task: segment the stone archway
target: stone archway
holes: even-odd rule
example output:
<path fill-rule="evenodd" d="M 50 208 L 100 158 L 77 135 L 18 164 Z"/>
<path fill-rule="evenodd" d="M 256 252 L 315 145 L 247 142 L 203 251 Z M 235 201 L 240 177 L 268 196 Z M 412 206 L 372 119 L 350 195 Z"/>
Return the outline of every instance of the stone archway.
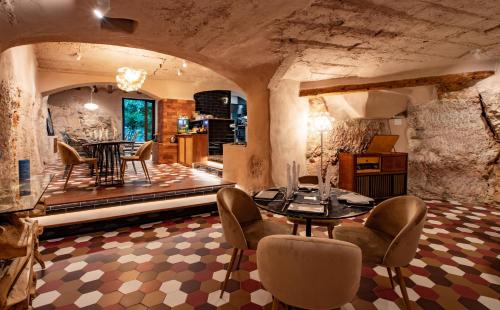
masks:
<path fill-rule="evenodd" d="M 269 124 L 269 92 L 267 88 L 267 84 L 270 76 L 272 76 L 274 68 L 273 66 L 263 66 L 265 67 L 254 68 L 246 70 L 244 75 L 245 79 L 234 80 L 247 95 L 248 109 L 248 133 L 246 146 L 236 145 L 226 145 L 224 149 L 224 177 L 229 180 L 237 182 L 242 187 L 249 190 L 255 190 L 270 185 L 272 182 L 270 172 L 271 168 L 270 157 Z M 72 80 L 65 83 L 57 83 L 57 80 L 52 80 L 51 83 L 38 83 L 40 87 L 38 91 L 38 96 L 48 94 L 52 92 L 78 86 L 100 83 L 108 84 L 113 82 L 108 78 L 83 77 L 76 80 Z M 155 91 L 146 88 L 142 90 L 158 98 L 162 96 L 155 95 Z M 38 42 L 34 38 L 31 42 Z M 228 74 L 234 77 L 234 74 Z"/>
<path fill-rule="evenodd" d="M 233 81 L 247 94 L 248 111 L 248 141 L 246 147 L 229 145 L 224 160 L 224 175 L 246 189 L 257 189 L 271 184 L 271 147 L 269 133 L 269 97 L 268 84 L 283 58 L 282 51 L 277 51 L 272 47 L 277 44 L 283 45 L 278 31 L 282 21 L 298 10 L 309 7 L 312 1 L 296 0 L 284 0 L 251 2 L 242 0 L 202 1 L 157 1 L 151 0 L 111 1 L 111 9 L 106 13 L 109 17 L 131 19 L 135 21 L 137 26 L 132 32 L 111 31 L 101 26 L 101 22 L 93 16 L 92 9 L 96 2 L 92 0 L 73 1 L 69 0 L 53 1 L 25 1 L 9 1 L 2 8 L 6 18 L 0 20 L 0 52 L 10 47 L 41 42 L 80 42 L 108 44 L 140 48 L 176 56 L 205 66 Z"/>

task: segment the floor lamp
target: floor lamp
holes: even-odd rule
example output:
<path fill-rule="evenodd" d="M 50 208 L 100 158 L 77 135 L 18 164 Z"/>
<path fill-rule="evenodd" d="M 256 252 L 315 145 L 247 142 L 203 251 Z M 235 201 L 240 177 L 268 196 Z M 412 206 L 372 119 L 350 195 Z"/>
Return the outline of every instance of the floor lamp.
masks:
<path fill-rule="evenodd" d="M 315 131 L 320 132 L 321 137 L 320 140 L 321 145 L 320 164 L 321 170 L 323 167 L 323 136 L 324 132 L 330 131 L 332 128 L 332 119 L 328 112 L 318 112 L 320 113 L 313 114 L 311 117 L 311 122 L 313 127 Z"/>

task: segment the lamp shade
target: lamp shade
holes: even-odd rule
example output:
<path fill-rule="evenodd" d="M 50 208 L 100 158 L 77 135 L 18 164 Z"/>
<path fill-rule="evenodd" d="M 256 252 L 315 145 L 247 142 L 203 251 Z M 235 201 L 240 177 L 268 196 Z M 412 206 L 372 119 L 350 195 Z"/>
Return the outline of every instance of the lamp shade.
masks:
<path fill-rule="evenodd" d="M 93 98 L 94 88 L 96 86 L 91 86 L 90 89 L 90 101 L 84 104 L 83 107 L 88 110 L 93 111 L 99 109 L 99 106 L 93 102 Z"/>
<path fill-rule="evenodd" d="M 92 102 L 89 102 L 84 104 L 84 108 L 91 111 L 97 110 L 99 107 L 98 105 Z"/>
<path fill-rule="evenodd" d="M 332 128 L 332 119 L 328 112 L 320 112 L 319 113 L 315 113 L 310 116 L 310 120 L 312 127 L 315 131 L 321 132 L 325 132 L 331 130 Z"/>

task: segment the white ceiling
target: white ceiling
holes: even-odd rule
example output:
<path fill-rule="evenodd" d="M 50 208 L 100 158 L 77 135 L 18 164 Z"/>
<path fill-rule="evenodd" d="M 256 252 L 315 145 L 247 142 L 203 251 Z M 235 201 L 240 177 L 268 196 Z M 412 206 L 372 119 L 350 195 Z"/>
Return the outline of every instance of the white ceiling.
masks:
<path fill-rule="evenodd" d="M 114 75 L 119 67 L 125 66 L 140 69 L 147 70 L 147 79 L 170 80 L 177 80 L 187 82 L 198 82 L 220 80 L 228 81 L 224 77 L 205 67 L 179 58 L 147 50 L 125 47 L 109 45 L 81 43 L 55 42 L 53 43 L 40 43 L 34 45 L 38 63 L 39 69 L 59 72 L 98 75 Z M 177 70 L 181 70 L 182 74 L 178 77 Z M 184 61 L 187 64 L 187 68 L 182 67 Z"/>

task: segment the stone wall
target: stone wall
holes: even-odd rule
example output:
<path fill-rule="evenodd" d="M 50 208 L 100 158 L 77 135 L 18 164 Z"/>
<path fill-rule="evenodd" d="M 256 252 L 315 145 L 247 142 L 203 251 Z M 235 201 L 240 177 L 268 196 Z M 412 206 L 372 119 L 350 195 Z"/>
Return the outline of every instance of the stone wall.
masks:
<path fill-rule="evenodd" d="M 500 202 L 499 192 L 500 178 L 498 159 L 500 155 L 500 144 L 494 139 L 494 133 L 487 123 L 495 123 L 491 116 L 498 112 L 498 90 L 489 88 L 479 92 L 478 87 L 474 86 L 462 90 L 450 92 L 438 90 L 438 98 L 425 102 L 412 102 L 408 107 L 409 130 L 409 192 L 421 197 L 445 199 L 455 199 L 466 201 Z"/>
<path fill-rule="evenodd" d="M 60 138 L 62 132 L 66 132 L 76 139 L 88 139 L 93 136 L 94 132 L 99 129 L 108 130 L 112 134 L 114 128 L 120 137 L 122 133 L 122 98 L 152 99 L 146 95 L 133 92 L 128 93 L 115 88 L 110 94 L 104 87 L 99 87 L 98 91 L 93 94 L 93 102 L 99 106 L 99 109 L 92 111 L 85 109 L 83 105 L 90 101 L 90 87 L 83 87 L 64 91 L 50 95 L 48 99 L 48 106 L 51 112 L 55 132 Z"/>
<path fill-rule="evenodd" d="M 18 173 L 17 162 L 21 159 L 30 159 L 32 174 L 42 173 L 44 164 L 54 159 L 53 153 L 50 149 L 50 142 L 47 136 L 45 121 L 47 114 L 47 108 L 46 103 L 41 97 L 37 90 L 36 83 L 36 72 L 37 64 L 32 46 L 20 46 L 8 50 L 0 54 L 0 174 L 3 179 L 16 179 Z"/>
<path fill-rule="evenodd" d="M 462 201 L 500 202 L 500 144 L 498 139 L 500 131 L 500 76 L 496 75 L 473 86 L 456 91 L 449 91 L 455 87 L 440 88 L 430 87 L 416 88 L 401 90 L 410 97 L 407 112 L 407 132 L 399 135 L 405 135 L 408 140 L 409 166 L 409 176 L 408 189 L 409 193 L 423 198 L 436 199 L 454 199 Z M 358 153 L 364 151 L 373 135 L 394 133 L 394 125 L 386 119 L 348 119 L 334 121 L 333 130 L 324 134 L 324 158 L 323 173 L 329 165 L 337 166 L 338 152 L 343 151 Z M 309 130 L 307 141 L 307 173 L 316 174 L 320 159 L 320 134 Z M 310 110 L 321 110 L 321 99 L 312 99 Z M 327 100 L 326 110 L 332 108 Z"/>
<path fill-rule="evenodd" d="M 323 150 L 323 174 L 325 174 L 329 166 L 334 166 L 335 170 L 333 184 L 337 185 L 338 167 L 338 153 L 343 152 L 361 153 L 365 151 L 374 135 L 381 134 L 389 134 L 389 126 L 387 120 L 377 119 L 372 120 L 366 119 L 353 119 L 349 120 L 334 121 L 332 130 L 323 134 L 324 143 Z M 321 137 L 319 133 L 316 133 L 310 130 L 307 139 L 307 150 L 306 154 L 307 164 L 307 174 L 317 174 L 317 170 L 320 163 L 320 156 L 321 152 L 320 141 Z"/>

